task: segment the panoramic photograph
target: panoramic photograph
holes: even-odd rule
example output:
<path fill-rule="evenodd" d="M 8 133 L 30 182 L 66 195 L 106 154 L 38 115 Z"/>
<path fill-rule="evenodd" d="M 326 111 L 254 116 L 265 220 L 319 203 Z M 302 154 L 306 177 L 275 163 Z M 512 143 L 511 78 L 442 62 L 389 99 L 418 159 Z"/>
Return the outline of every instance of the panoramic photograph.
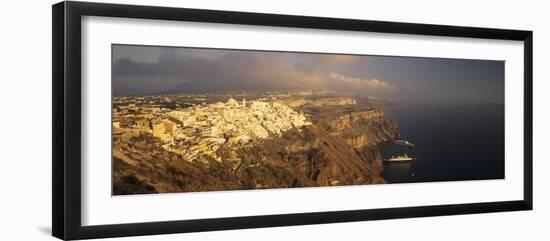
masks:
<path fill-rule="evenodd" d="M 112 195 L 194 192 L 286 188 L 486 180 L 504 179 L 504 61 L 460 59 L 294 52 L 131 45 L 113 44 L 111 67 L 112 96 Z"/>

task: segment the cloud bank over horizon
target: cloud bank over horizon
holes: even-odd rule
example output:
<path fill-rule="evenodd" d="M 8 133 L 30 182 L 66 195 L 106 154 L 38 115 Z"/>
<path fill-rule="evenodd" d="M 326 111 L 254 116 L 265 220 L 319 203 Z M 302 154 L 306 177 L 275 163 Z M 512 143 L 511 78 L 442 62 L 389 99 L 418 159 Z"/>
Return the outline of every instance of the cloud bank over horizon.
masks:
<path fill-rule="evenodd" d="M 455 96 L 453 101 L 462 101 L 460 95 L 439 95 L 449 90 L 459 91 L 461 86 L 444 80 L 447 79 L 456 81 L 457 75 L 463 74 L 465 68 L 473 71 L 474 75 L 466 76 L 468 80 L 462 81 L 464 91 L 477 101 L 489 101 L 498 102 L 501 97 L 498 93 L 501 84 L 503 93 L 503 76 L 499 76 L 499 71 L 503 71 L 503 67 L 490 65 L 490 73 L 483 70 L 487 63 L 496 61 L 481 61 L 472 60 L 464 65 L 463 61 L 454 62 L 445 59 L 446 65 L 442 65 L 442 61 L 437 59 L 326 54 L 232 50 L 187 48 L 161 47 L 114 45 L 113 49 L 112 72 L 112 82 L 113 94 L 118 95 L 163 93 L 169 91 L 220 90 L 269 90 L 292 89 L 327 90 L 396 99 L 405 99 L 434 101 Z M 480 80 L 489 77 L 490 84 L 484 83 Z M 471 78 L 477 78 L 476 82 L 472 82 Z M 488 91 L 495 86 L 496 90 Z M 433 88 L 439 88 L 436 93 Z"/>

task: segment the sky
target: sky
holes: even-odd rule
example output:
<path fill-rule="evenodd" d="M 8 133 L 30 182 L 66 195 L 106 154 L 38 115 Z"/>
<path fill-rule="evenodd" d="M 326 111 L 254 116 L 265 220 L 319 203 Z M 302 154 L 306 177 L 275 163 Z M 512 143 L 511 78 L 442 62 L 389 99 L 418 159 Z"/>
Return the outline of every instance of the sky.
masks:
<path fill-rule="evenodd" d="M 114 95 L 129 95 L 152 94 L 179 91 L 240 91 L 297 89 L 304 90 L 327 90 L 364 96 L 371 96 L 398 101 L 414 103 L 451 104 L 504 103 L 504 61 L 382 56 L 287 52 L 172 47 L 126 45 L 112 45 L 112 87 Z"/>

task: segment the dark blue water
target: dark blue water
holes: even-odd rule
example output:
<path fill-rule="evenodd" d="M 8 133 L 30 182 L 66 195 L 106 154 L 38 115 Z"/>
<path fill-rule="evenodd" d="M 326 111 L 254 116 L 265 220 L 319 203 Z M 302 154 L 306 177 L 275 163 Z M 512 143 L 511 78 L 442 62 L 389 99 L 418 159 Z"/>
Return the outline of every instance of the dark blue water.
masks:
<path fill-rule="evenodd" d="M 415 147 L 411 149 L 393 144 L 383 145 L 381 149 L 383 157 L 388 158 L 394 155 L 407 153 L 418 159 L 408 163 L 393 163 L 385 162 L 383 176 L 389 183 L 400 183 L 446 181 L 496 179 L 504 179 L 504 105 L 469 105 L 467 106 L 419 106 L 404 108 L 398 110 L 386 111 L 386 115 L 398 124 L 398 130 L 402 138 L 414 143 Z"/>

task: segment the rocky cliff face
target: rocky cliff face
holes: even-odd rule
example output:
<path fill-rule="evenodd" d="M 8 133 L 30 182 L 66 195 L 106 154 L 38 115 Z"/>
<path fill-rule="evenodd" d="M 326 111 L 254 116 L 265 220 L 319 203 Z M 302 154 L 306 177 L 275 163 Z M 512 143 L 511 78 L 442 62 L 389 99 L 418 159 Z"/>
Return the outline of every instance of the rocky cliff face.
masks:
<path fill-rule="evenodd" d="M 335 118 L 329 121 L 328 130 L 331 134 L 342 137 L 347 144 L 356 149 L 368 146 L 374 146 L 382 142 L 395 138 L 397 133 L 395 124 L 385 117 L 383 112 L 378 109 L 371 109 L 362 111 L 343 113 L 339 115 Z"/>
<path fill-rule="evenodd" d="M 378 147 L 380 143 L 392 140 L 398 136 L 395 124 L 385 116 L 383 112 L 377 109 L 363 109 L 343 107 L 315 107 L 300 110 L 308 113 L 312 124 L 301 129 L 293 129 L 284 133 L 281 137 L 275 137 L 240 147 L 234 150 L 220 150 L 220 155 L 225 158 L 223 153 L 231 153 L 239 158 L 236 162 L 224 161 L 220 163 L 212 162 L 208 165 L 201 163 L 190 163 L 183 161 L 174 153 L 167 153 L 155 145 L 152 139 L 135 139 L 140 145 L 130 143 L 127 147 L 121 146 L 122 150 L 114 151 L 113 174 L 115 194 L 227 190 L 242 189 L 299 187 L 386 183 L 380 175 L 382 168 L 382 160 Z M 223 146 L 224 149 L 236 147 Z"/>
<path fill-rule="evenodd" d="M 378 147 L 380 143 L 395 139 L 397 135 L 396 126 L 378 110 L 370 110 L 354 112 L 340 112 L 333 109 L 332 113 L 322 112 L 324 116 L 312 116 L 313 125 L 304 128 L 301 132 L 295 131 L 288 132 L 280 138 L 273 139 L 251 148 L 250 153 L 260 154 L 262 158 L 261 165 L 270 165 L 283 172 L 288 172 L 291 179 L 286 183 L 290 186 L 320 186 L 386 183 L 380 176 L 382 168 L 382 160 Z M 244 163 L 255 163 L 255 158 L 245 156 Z M 249 165 L 244 168 L 250 173 L 254 173 L 255 165 Z M 274 187 L 267 183 L 261 183 L 261 187 Z"/>

